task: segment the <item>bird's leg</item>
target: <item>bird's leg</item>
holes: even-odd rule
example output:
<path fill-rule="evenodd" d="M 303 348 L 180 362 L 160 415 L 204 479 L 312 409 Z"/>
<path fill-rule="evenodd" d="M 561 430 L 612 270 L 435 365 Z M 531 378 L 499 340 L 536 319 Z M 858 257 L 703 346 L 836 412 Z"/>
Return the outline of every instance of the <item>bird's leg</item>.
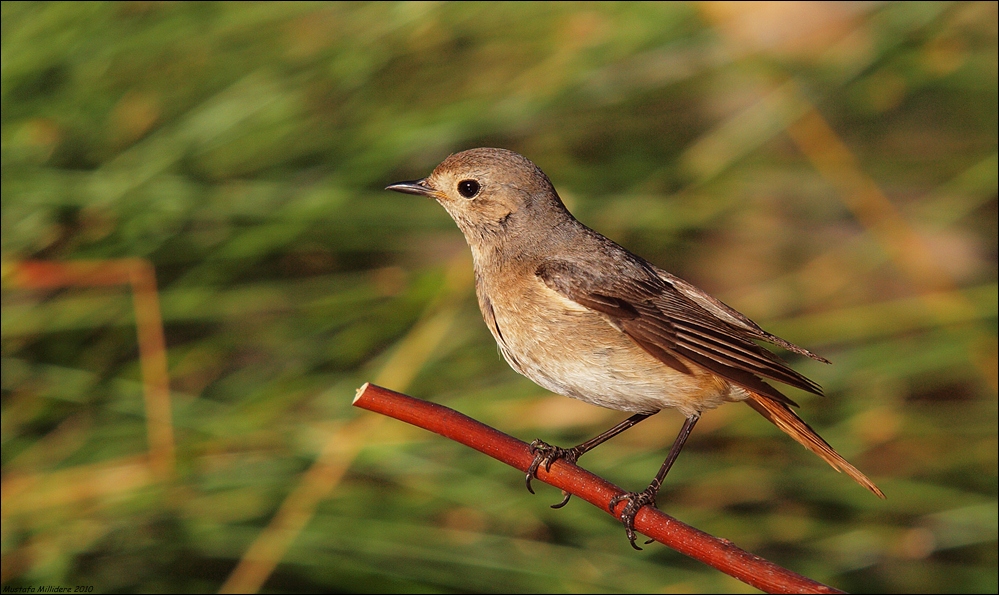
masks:
<path fill-rule="evenodd" d="M 635 543 L 636 535 L 634 528 L 635 517 L 640 509 L 646 505 L 656 506 L 656 496 L 666 476 L 699 418 L 699 414 L 694 414 L 686 420 L 672 446 L 664 463 L 648 488 L 638 493 L 631 492 L 616 496 L 609 502 L 609 508 L 612 514 L 616 505 L 623 500 L 628 500 L 621 514 L 621 521 L 625 525 L 628 538 L 633 548 L 641 550 Z"/>
<path fill-rule="evenodd" d="M 654 414 L 655 413 L 639 413 L 630 417 L 608 430 L 595 437 L 576 446 L 568 449 L 550 445 L 539 439 L 534 440 L 530 445 L 530 451 L 534 455 L 534 459 L 526 474 L 526 486 L 529 491 L 534 494 L 531 482 L 536 475 L 539 468 L 543 465 L 546 471 L 550 471 L 551 465 L 560 458 L 574 464 L 582 455 Z M 571 495 L 564 492 L 564 499 L 559 503 L 551 508 L 562 508 L 569 500 Z"/>

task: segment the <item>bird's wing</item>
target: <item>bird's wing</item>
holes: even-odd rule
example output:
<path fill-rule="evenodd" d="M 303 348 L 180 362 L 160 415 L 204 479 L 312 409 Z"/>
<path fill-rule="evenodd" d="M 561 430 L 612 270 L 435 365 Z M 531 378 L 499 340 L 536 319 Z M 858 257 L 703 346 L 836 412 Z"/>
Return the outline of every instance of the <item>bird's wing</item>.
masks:
<path fill-rule="evenodd" d="M 743 330 L 755 339 L 765 341 L 779 346 L 787 350 L 810 358 L 828 364 L 828 360 L 808 350 L 764 330 L 753 321 L 741 313 L 714 297 L 686 281 L 669 273 L 656 269 L 657 274 L 667 283 L 672 285 L 685 296 L 727 323 Z"/>
<path fill-rule="evenodd" d="M 756 334 L 738 325 L 732 324 L 688 297 L 667 280 L 662 278 L 653 266 L 643 261 L 622 258 L 611 261 L 616 269 L 600 276 L 592 274 L 593 268 L 555 259 L 544 260 L 535 273 L 546 286 L 575 302 L 600 313 L 646 351 L 664 363 L 682 372 L 690 373 L 689 364 L 697 365 L 749 390 L 786 404 L 795 403 L 760 378 L 769 378 L 817 394 L 822 394 L 821 387 L 789 367 L 780 358 L 755 343 Z M 606 268 L 608 260 L 601 263 Z"/>

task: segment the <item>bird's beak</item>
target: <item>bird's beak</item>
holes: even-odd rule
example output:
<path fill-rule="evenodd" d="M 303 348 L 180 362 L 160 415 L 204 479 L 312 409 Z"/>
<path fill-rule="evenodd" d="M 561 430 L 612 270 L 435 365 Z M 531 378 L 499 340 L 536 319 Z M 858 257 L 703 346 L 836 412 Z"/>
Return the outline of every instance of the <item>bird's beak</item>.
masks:
<path fill-rule="evenodd" d="M 437 191 L 428 185 L 426 178 L 420 180 L 399 182 L 389 185 L 384 189 L 410 194 L 431 197 L 436 197 Z"/>

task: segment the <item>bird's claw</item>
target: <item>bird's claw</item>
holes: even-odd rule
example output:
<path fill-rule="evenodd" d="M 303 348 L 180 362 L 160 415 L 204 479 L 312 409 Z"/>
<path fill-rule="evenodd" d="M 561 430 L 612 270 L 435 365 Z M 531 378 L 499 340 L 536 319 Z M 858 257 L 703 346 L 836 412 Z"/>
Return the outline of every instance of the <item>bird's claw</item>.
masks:
<path fill-rule="evenodd" d="M 537 471 L 543 465 L 546 471 L 550 471 L 552 464 L 560 458 L 574 464 L 579 457 L 574 449 L 566 449 L 556 446 L 550 445 L 539 439 L 535 439 L 529 446 L 530 453 L 534 454 L 534 458 L 526 474 L 526 486 L 529 492 L 533 494 L 532 479 L 537 477 Z M 564 498 L 560 503 L 550 506 L 557 509 L 561 508 L 567 504 L 572 495 L 563 490 Z"/>
<path fill-rule="evenodd" d="M 626 534 L 632 547 L 637 550 L 641 551 L 643 549 L 636 544 L 637 534 L 634 527 L 635 518 L 639 510 L 646 505 L 650 505 L 656 508 L 656 492 L 651 486 L 639 493 L 629 492 L 613 497 L 609 504 L 609 509 L 612 514 L 617 504 L 623 501 L 627 501 L 620 518 L 626 529 Z M 652 543 L 655 540 L 650 539 L 646 544 Z"/>
<path fill-rule="evenodd" d="M 565 506 L 569 501 L 571 497 L 570 493 L 562 489 L 563 496 L 563 500 L 559 503 L 549 506 L 554 509 L 559 509 Z"/>

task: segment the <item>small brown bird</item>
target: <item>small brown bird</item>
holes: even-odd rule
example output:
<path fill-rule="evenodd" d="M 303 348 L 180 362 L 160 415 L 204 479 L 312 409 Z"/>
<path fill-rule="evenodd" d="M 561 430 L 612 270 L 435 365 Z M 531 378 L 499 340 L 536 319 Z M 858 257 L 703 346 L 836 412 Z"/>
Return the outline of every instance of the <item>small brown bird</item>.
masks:
<path fill-rule="evenodd" d="M 506 149 L 478 148 L 451 155 L 424 179 L 393 184 L 386 189 L 434 198 L 447 210 L 464 235 L 473 255 L 476 291 L 481 312 L 505 359 L 514 369 L 548 390 L 594 404 L 635 414 L 608 431 L 567 450 L 536 440 L 531 445 L 535 458 L 526 479 L 528 487 L 540 464 L 548 468 L 559 458 L 573 462 L 593 448 L 665 408 L 675 408 L 687 418 L 661 469 L 645 490 L 615 498 L 609 509 L 626 500 L 621 519 L 635 548 L 634 517 L 643 505 L 656 505 L 656 497 L 664 479 L 702 412 L 728 402 L 743 401 L 818 456 L 883 499 L 883 492 L 839 454 L 789 408 L 798 405 L 762 379 L 770 379 L 820 395 L 822 389 L 755 341 L 764 341 L 822 362 L 829 361 L 761 329 L 752 320 L 691 284 L 659 268 L 580 223 L 568 212 L 547 176 L 531 160 Z"/>

